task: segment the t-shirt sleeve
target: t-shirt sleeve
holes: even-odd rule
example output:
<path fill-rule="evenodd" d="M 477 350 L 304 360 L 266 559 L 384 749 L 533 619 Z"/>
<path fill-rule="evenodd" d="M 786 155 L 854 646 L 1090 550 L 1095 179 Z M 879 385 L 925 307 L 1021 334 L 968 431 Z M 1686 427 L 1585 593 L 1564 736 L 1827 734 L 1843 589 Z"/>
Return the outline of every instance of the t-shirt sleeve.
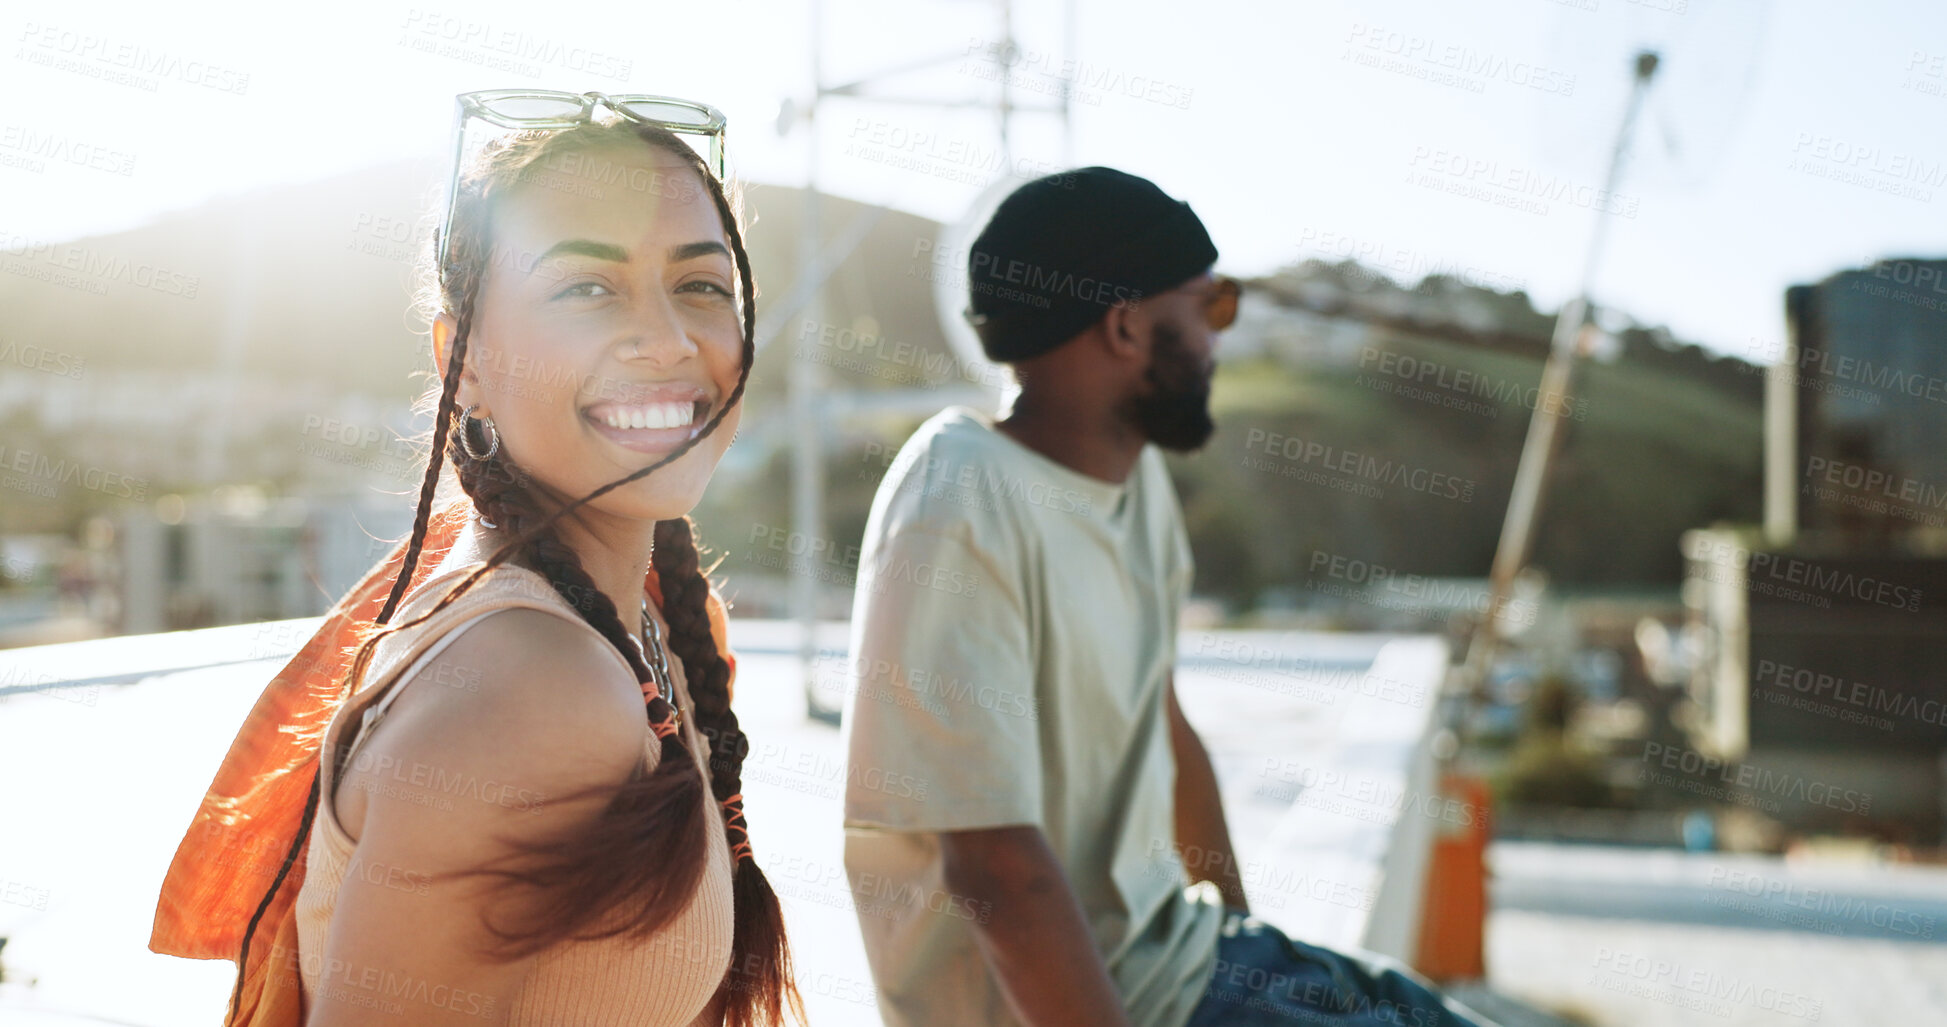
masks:
<path fill-rule="evenodd" d="M 1016 575 L 960 538 L 907 529 L 885 538 L 861 570 L 845 709 L 848 755 L 845 813 L 848 825 L 940 832 L 1043 822 L 1039 718 L 1028 617 Z"/>

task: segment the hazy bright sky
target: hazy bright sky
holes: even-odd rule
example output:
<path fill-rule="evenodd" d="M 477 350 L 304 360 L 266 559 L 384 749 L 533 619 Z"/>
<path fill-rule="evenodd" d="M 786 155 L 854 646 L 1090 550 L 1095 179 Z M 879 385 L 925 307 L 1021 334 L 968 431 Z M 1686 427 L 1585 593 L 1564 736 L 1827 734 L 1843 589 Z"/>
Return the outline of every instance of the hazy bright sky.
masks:
<path fill-rule="evenodd" d="M 1434 267 L 1458 268 L 1483 285 L 1521 286 L 1550 307 L 1574 289 L 1595 217 L 1610 218 L 1612 244 L 1596 277 L 1596 298 L 1717 348 L 1763 358 L 1782 336 L 1782 288 L 1879 256 L 1947 253 L 1947 3 L 1730 0 L 1423 0 L 1316 2 L 1076 0 L 1074 47 L 1065 53 L 1059 4 L 1016 2 L 1018 100 L 1044 104 L 1069 55 L 1082 82 L 1066 150 L 1052 116 L 1017 115 L 1011 154 L 1022 171 L 1101 162 L 1146 175 L 1194 206 L 1219 242 L 1222 269 L 1250 275 L 1310 256 L 1361 255 L 1409 280 Z M 412 4 L 351 1 L 289 8 L 244 3 L 16 5 L 0 28 L 0 249 L 133 225 L 209 196 L 316 178 L 399 157 L 448 153 L 453 93 L 506 86 L 658 93 L 703 99 L 728 113 L 735 168 L 752 181 L 800 184 L 807 174 L 808 130 L 776 131 L 780 100 L 808 98 L 812 81 L 809 3 L 789 0 L 605 4 Z M 996 173 L 996 114 L 832 99 L 819 107 L 819 183 L 834 192 L 956 221 Z M 985 51 L 1002 37 L 1000 5 L 973 0 L 831 0 L 824 4 L 823 75 L 828 85 L 940 57 L 935 70 L 882 80 L 879 92 L 973 100 L 997 95 Z M 1665 56 L 1623 185 L 1603 215 L 1599 190 L 1628 87 L 1630 53 L 1654 44 Z M 164 72 L 133 71 L 154 89 L 101 79 L 133 61 Z"/>

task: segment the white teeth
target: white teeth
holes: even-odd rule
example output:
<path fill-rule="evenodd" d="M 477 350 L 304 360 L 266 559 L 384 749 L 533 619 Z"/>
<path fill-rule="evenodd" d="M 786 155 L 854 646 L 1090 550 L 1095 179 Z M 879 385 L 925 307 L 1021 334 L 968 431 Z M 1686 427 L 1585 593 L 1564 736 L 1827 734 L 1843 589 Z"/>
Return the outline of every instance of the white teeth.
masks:
<path fill-rule="evenodd" d="M 660 429 L 689 426 L 693 423 L 695 411 L 694 404 L 690 402 L 664 402 L 624 408 L 610 408 L 603 418 L 610 427 L 628 429 Z"/>

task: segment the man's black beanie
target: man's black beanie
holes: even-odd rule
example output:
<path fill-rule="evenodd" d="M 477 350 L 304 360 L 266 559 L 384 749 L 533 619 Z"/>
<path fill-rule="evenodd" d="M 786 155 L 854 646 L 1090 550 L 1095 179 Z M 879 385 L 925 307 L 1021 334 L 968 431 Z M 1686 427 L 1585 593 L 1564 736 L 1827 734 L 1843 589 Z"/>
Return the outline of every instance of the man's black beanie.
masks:
<path fill-rule="evenodd" d="M 1211 268 L 1218 252 L 1200 220 L 1185 202 L 1172 199 L 1151 181 L 1106 167 L 1094 166 L 1050 175 L 1025 184 L 1003 201 L 971 246 L 968 259 L 969 315 L 989 359 L 999 363 L 1022 360 L 1050 350 L 1094 324 L 1112 305 L 1172 289 Z"/>

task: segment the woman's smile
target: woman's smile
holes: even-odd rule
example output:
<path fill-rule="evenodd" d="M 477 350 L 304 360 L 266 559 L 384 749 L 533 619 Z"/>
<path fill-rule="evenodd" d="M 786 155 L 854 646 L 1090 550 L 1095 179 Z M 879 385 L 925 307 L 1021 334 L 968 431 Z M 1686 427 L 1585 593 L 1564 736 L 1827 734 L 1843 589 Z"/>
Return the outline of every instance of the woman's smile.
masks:
<path fill-rule="evenodd" d="M 709 391 L 697 384 L 678 382 L 623 386 L 621 397 L 605 399 L 582 408 L 582 417 L 596 432 L 622 448 L 641 453 L 662 453 L 672 450 L 692 437 L 707 420 L 714 403 Z"/>

